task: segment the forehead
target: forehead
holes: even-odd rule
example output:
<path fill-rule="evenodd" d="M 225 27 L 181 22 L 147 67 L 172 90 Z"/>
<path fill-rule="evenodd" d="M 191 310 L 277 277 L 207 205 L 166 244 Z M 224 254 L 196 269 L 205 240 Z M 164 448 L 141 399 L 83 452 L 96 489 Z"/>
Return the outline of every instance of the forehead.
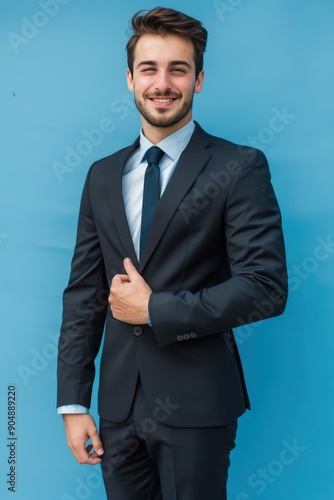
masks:
<path fill-rule="evenodd" d="M 175 35 L 168 35 L 164 36 L 158 35 L 151 35 L 147 34 L 142 36 L 137 43 L 134 54 L 134 64 L 135 66 L 141 62 L 147 60 L 154 61 L 159 64 L 163 64 L 175 60 L 184 60 L 194 67 L 194 48 L 191 40 Z"/>

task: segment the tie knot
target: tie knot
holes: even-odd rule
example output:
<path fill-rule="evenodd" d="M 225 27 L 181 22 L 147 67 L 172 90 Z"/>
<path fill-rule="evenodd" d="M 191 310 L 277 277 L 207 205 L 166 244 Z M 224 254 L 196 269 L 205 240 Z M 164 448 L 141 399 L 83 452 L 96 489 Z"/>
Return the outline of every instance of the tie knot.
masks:
<path fill-rule="evenodd" d="M 164 150 L 163 152 L 159 147 L 155 146 L 149 148 L 146 154 L 146 157 L 148 164 L 154 164 L 158 165 L 164 154 Z"/>

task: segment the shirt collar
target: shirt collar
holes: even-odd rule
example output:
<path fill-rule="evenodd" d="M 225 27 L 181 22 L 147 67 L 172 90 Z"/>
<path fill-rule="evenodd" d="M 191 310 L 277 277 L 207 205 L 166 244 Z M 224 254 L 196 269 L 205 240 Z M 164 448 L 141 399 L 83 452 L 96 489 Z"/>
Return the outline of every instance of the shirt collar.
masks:
<path fill-rule="evenodd" d="M 164 153 L 170 157 L 174 162 L 189 142 L 195 128 L 195 124 L 193 120 L 192 120 L 181 128 L 175 132 L 165 138 L 156 145 L 157 146 L 164 151 Z M 154 146 L 144 135 L 141 128 L 140 135 L 140 157 L 142 161 L 147 151 L 150 147 Z"/>

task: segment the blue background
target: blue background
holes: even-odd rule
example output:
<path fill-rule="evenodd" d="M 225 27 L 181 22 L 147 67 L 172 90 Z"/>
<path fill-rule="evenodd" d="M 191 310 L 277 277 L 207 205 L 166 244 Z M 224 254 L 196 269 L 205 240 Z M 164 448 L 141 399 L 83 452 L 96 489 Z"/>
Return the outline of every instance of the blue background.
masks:
<path fill-rule="evenodd" d="M 256 144 L 267 154 L 283 216 L 290 281 L 290 298 L 284 316 L 239 329 L 237 335 L 253 409 L 240 419 L 237 447 L 233 452 L 229 484 L 230 500 L 296 500 L 328 500 L 333 498 L 333 325 L 334 293 L 333 163 L 334 5 L 331 0 L 294 2 L 283 0 L 236 0 L 197 2 L 190 0 L 166 0 L 163 5 L 178 9 L 202 20 L 210 33 L 205 62 L 206 78 L 203 92 L 195 97 L 194 118 L 209 132 L 237 142 Z M 105 499 L 99 468 L 78 465 L 66 445 L 62 422 L 55 410 L 56 345 L 61 317 L 61 294 L 67 282 L 74 242 L 80 195 L 87 170 L 92 162 L 134 141 L 141 122 L 125 83 L 127 25 L 136 10 L 156 7 L 156 1 L 114 3 L 106 0 L 2 0 L 0 9 L 1 71 L 0 94 L 1 117 L 0 198 L 1 373 L 0 394 L 0 498 L 42 500 Z M 7 492 L 7 385 L 17 386 L 17 493 Z M 92 413 L 96 416 L 95 399 Z"/>

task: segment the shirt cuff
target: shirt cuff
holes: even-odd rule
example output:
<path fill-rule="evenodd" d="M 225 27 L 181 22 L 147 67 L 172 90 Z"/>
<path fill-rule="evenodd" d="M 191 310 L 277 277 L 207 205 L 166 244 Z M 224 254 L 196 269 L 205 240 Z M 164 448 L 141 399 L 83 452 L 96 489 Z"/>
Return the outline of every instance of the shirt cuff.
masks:
<path fill-rule="evenodd" d="M 149 312 L 148 311 L 148 316 L 147 321 L 148 319 L 148 324 L 151 328 L 152 326 L 152 324 Z"/>
<path fill-rule="evenodd" d="M 89 413 L 89 409 L 79 404 L 69 404 L 71 405 L 66 405 L 58 407 L 57 410 L 58 414 L 84 414 Z"/>

